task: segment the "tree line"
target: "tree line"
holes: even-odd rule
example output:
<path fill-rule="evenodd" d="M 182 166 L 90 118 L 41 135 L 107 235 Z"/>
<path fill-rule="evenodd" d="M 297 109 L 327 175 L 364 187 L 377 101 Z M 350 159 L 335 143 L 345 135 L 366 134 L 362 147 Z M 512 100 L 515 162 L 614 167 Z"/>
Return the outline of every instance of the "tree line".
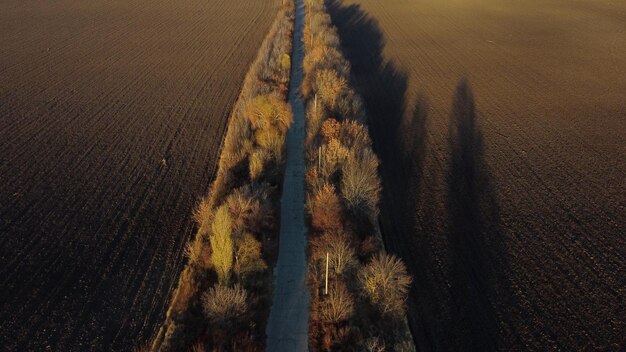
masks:
<path fill-rule="evenodd" d="M 307 255 L 308 259 L 307 283 L 311 292 L 309 331 L 309 346 L 312 351 L 415 351 L 406 320 L 406 299 L 412 280 L 403 262 L 396 256 L 386 253 L 383 247 L 378 220 L 381 183 L 378 173 L 379 161 L 373 150 L 360 97 L 350 85 L 350 65 L 342 54 L 339 37 L 322 0 L 306 0 L 306 14 L 303 40 L 305 48 L 303 94 L 306 104 L 307 133 L 305 142 L 307 163 L 306 182 L 306 207 L 309 226 Z"/>
<path fill-rule="evenodd" d="M 265 344 L 265 327 L 271 303 L 272 267 L 276 260 L 280 192 L 284 173 L 286 132 L 292 122 L 292 111 L 286 100 L 290 73 L 294 16 L 293 2 L 286 2 L 278 14 L 245 79 L 241 92 L 232 112 L 221 153 L 216 177 L 206 197 L 201 200 L 194 212 L 197 229 L 195 237 L 186 247 L 188 262 L 180 277 L 164 321 L 149 349 L 161 351 L 261 351 Z"/>

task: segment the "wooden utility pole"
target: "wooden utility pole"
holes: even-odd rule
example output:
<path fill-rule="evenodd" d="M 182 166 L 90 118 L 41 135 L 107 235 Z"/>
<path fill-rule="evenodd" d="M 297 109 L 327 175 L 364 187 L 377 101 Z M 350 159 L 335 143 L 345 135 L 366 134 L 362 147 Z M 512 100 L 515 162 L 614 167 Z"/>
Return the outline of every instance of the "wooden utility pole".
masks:
<path fill-rule="evenodd" d="M 328 280 L 329 262 L 329 253 L 327 252 L 326 258 L 326 262 L 325 279 L 325 287 L 324 294 L 327 295 L 328 293 Z"/>
<path fill-rule="evenodd" d="M 313 35 L 312 21 L 311 12 L 311 5 L 312 1 L 309 1 L 308 6 L 309 27 L 310 35 L 310 45 L 312 45 Z"/>
<path fill-rule="evenodd" d="M 321 171 L 321 150 L 322 146 L 318 147 L 318 173 L 322 172 Z"/>

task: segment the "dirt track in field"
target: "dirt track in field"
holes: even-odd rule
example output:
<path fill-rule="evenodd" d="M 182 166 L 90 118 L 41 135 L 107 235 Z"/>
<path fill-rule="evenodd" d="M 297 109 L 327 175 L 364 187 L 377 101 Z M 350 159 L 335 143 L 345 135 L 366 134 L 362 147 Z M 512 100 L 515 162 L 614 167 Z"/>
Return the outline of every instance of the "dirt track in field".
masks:
<path fill-rule="evenodd" d="M 129 350 L 138 342 L 147 342 L 160 323 L 184 260 L 183 246 L 193 232 L 191 210 L 212 180 L 227 119 L 245 75 L 280 5 L 275 1 L 219 0 L 179 2 L 167 1 L 4 1 L 0 6 L 0 237 L 0 346 L 8 350 Z"/>
<path fill-rule="evenodd" d="M 623 345 L 626 328 L 626 186 L 626 4 L 616 1 L 529 0 L 510 2 L 490 0 L 450 1 L 428 0 L 350 0 L 332 3 L 331 11 L 353 69 L 355 82 L 364 96 L 377 153 L 381 156 L 384 192 L 381 219 L 388 247 L 407 261 L 416 281 L 410 297 L 411 325 L 420 350 L 617 350 Z"/>

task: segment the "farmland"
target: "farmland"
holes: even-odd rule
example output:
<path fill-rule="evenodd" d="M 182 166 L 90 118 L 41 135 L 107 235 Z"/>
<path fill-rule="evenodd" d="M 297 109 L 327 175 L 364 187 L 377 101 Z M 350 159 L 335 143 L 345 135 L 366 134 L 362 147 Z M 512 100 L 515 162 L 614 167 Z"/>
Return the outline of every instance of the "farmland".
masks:
<path fill-rule="evenodd" d="M 626 326 L 626 239 L 625 190 L 626 158 L 626 4 L 615 1 L 528 0 L 512 2 L 489 0 L 449 1 L 430 0 L 410 1 L 347 0 L 331 2 L 330 11 L 352 69 L 356 88 L 363 96 L 375 149 L 381 160 L 382 181 L 381 224 L 387 248 L 403 257 L 415 281 L 409 298 L 410 324 L 419 350 L 617 350 L 623 345 Z"/>
<path fill-rule="evenodd" d="M 147 342 L 159 326 L 184 262 L 183 247 L 193 233 L 192 209 L 213 178 L 228 117 L 242 85 L 242 81 L 281 3 L 274 1 L 219 0 L 179 2 L 165 1 L 89 1 L 64 0 L 56 2 L 20 1 L 9 0 L 0 5 L 0 229 L 0 344 L 7 350 L 128 350 L 138 342 Z"/>

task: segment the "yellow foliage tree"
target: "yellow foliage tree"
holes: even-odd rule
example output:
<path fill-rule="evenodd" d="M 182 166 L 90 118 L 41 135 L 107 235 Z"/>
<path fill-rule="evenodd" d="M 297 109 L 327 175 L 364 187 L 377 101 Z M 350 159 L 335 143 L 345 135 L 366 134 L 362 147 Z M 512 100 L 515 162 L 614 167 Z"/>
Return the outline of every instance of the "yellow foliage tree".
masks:
<path fill-rule="evenodd" d="M 262 247 L 260 242 L 250 233 L 246 233 L 237 245 L 235 271 L 239 275 L 245 275 L 248 273 L 265 270 L 267 266 L 261 256 L 261 251 Z"/>
<path fill-rule="evenodd" d="M 246 114 L 248 117 L 254 130 L 273 128 L 284 134 L 291 124 L 293 119 L 291 110 L 289 106 L 279 94 L 268 94 L 258 96 L 251 101 L 247 108 Z"/>
<path fill-rule="evenodd" d="M 220 284 L 227 284 L 230 278 L 231 271 L 233 264 L 233 243 L 231 235 L 232 222 L 228 208 L 226 204 L 224 204 L 217 209 L 212 225 L 212 235 L 210 240 L 212 251 L 212 261 L 214 266 L 215 266 Z"/>

